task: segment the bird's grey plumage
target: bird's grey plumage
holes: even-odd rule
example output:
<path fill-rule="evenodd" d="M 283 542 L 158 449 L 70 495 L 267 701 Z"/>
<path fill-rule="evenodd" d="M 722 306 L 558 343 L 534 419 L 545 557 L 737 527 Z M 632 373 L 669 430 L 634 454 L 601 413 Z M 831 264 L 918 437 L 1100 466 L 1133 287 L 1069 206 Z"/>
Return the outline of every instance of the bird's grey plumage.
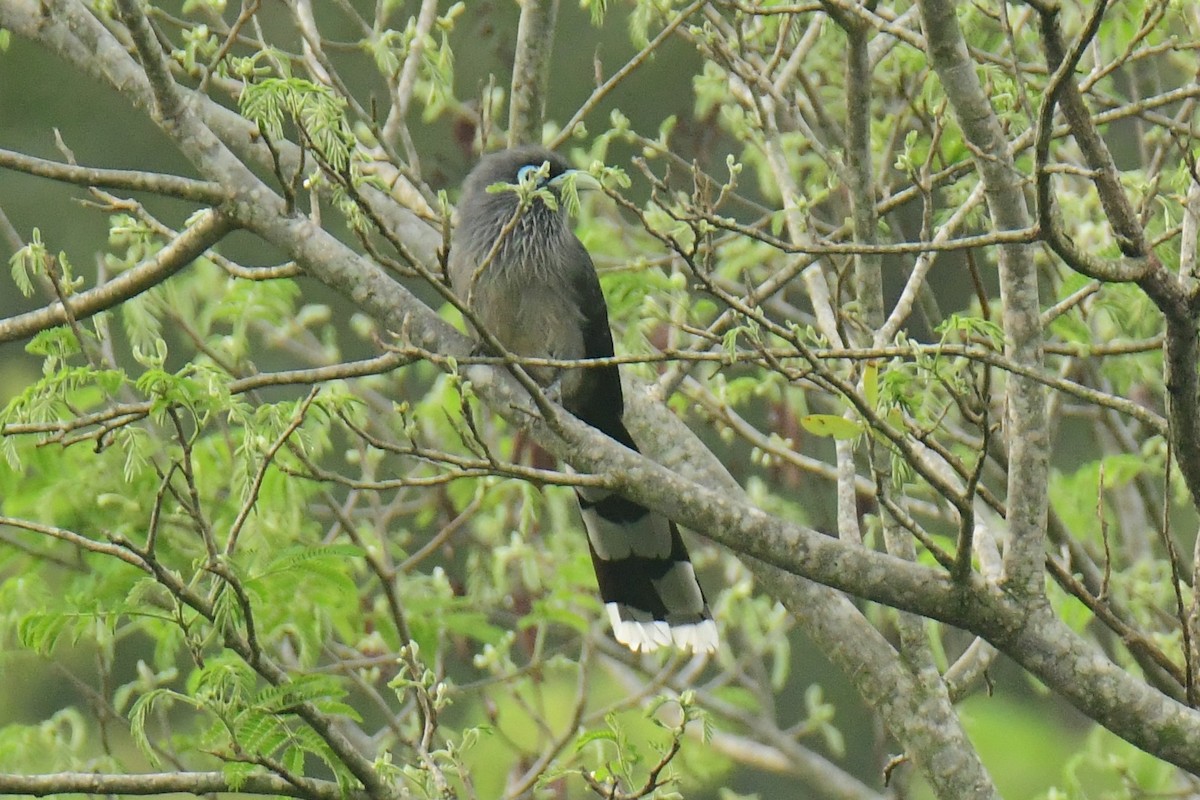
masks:
<path fill-rule="evenodd" d="M 522 356 L 571 360 L 611 357 L 613 350 L 606 305 L 590 256 L 570 229 L 563 202 L 552 208 L 537 198 L 518 215 L 519 199 L 515 191 L 488 192 L 488 187 L 498 183 L 516 184 L 522 168 L 550 166 L 542 184 L 554 192 L 569 168 L 563 158 L 541 147 L 522 147 L 484 156 L 465 181 L 449 259 L 450 280 L 457 295 L 465 300 L 480 323 L 509 351 Z M 649 651 L 670 643 L 698 652 L 716 650 L 717 631 L 676 524 L 620 496 L 592 487 L 577 490 L 601 595 L 606 604 L 616 638 L 633 649 Z M 560 370 L 537 368 L 529 372 L 543 386 L 557 382 L 563 407 L 629 448 L 638 449 L 622 423 L 623 401 L 617 366 Z"/>

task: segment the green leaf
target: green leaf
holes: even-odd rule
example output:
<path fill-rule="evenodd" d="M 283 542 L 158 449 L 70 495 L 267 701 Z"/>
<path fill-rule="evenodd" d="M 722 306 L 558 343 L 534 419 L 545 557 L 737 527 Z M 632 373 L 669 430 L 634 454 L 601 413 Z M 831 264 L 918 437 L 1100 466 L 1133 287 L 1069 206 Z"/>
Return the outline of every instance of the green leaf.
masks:
<path fill-rule="evenodd" d="M 156 705 L 163 700 L 173 700 L 183 702 L 195 708 L 198 706 L 195 701 L 175 691 L 163 688 L 159 688 L 146 693 L 137 699 L 130 710 L 129 717 L 131 735 L 136 745 L 151 763 L 156 766 L 161 764 L 161 759 L 151 743 L 150 738 L 146 730 L 147 718 Z"/>
<path fill-rule="evenodd" d="M 10 259 L 11 274 L 14 282 L 23 295 L 27 297 L 33 296 L 34 288 L 31 275 L 44 273 L 46 260 L 48 254 L 38 228 L 33 228 L 31 241 L 15 253 Z"/>
<path fill-rule="evenodd" d="M 879 400 L 879 366 L 877 361 L 869 361 L 864 369 L 862 379 L 862 388 L 864 397 L 871 408 L 876 410 Z"/>
<path fill-rule="evenodd" d="M 608 729 L 598 729 L 581 734 L 576 741 L 575 748 L 576 752 L 580 751 L 589 744 L 595 741 L 601 741 L 616 742 L 618 738 L 612 730 Z"/>
<path fill-rule="evenodd" d="M 246 780 L 260 768 L 255 764 L 237 761 L 226 761 L 222 767 L 222 771 L 231 791 L 238 792 L 244 785 Z"/>
<path fill-rule="evenodd" d="M 23 646 L 45 656 L 49 656 L 58 640 L 67 627 L 69 620 L 68 615 L 60 613 L 35 613 L 26 616 L 20 620 L 17 630 L 19 640 Z"/>
<path fill-rule="evenodd" d="M 66 326 L 60 326 L 41 331 L 32 338 L 26 345 L 25 349 L 30 354 L 63 359 L 80 351 L 79 342 L 71 328 Z"/>
<path fill-rule="evenodd" d="M 306 137 L 334 171 L 341 173 L 348 169 L 356 141 L 346 119 L 346 101 L 328 88 L 300 78 L 266 78 L 245 86 L 239 98 L 239 106 L 242 114 L 255 122 L 267 137 L 275 139 L 282 138 L 285 116 L 305 132 Z"/>
<path fill-rule="evenodd" d="M 238 726 L 236 732 L 236 740 L 239 746 L 248 753 L 270 756 L 287 740 L 288 734 L 280 718 L 268 713 L 253 710 L 248 712 Z"/>
<path fill-rule="evenodd" d="M 993 347 L 999 348 L 1003 345 L 1004 337 L 1003 329 L 999 325 L 992 321 L 968 315 L 955 313 L 951 315 L 934 329 L 939 334 L 943 343 L 950 339 L 952 334 L 957 333 L 962 339 L 967 340 L 976 337 L 988 339 Z"/>
<path fill-rule="evenodd" d="M 302 775 L 305 773 L 305 755 L 306 751 L 301 747 L 290 747 L 285 750 L 282 759 L 285 767 L 291 774 Z"/>
<path fill-rule="evenodd" d="M 837 415 L 821 414 L 810 414 L 800 418 L 801 425 L 810 433 L 822 437 L 844 440 L 853 439 L 862 434 L 864 430 L 863 426 L 859 423 Z"/>
<path fill-rule="evenodd" d="M 607 10 L 607 0 L 581 0 L 581 7 L 589 10 L 591 23 L 594 27 L 599 27 L 603 25 L 604 20 Z"/>
<path fill-rule="evenodd" d="M 305 568 L 315 561 L 329 560 L 340 562 L 345 560 L 362 558 L 364 554 L 361 548 L 353 545 L 340 544 L 338 545 L 295 546 L 284 549 L 273 558 L 262 571 L 255 574 L 253 579 L 258 579 L 269 575 L 284 573 Z"/>

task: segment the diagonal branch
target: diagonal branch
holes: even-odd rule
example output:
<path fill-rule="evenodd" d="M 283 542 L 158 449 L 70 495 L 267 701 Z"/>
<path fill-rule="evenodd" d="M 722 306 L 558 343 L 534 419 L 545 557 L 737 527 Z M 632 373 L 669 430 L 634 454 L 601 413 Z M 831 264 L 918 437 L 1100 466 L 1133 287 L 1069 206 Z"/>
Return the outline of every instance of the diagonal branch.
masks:
<path fill-rule="evenodd" d="M 703 531 L 737 551 L 769 561 L 790 573 L 959 625 L 989 639 L 1066 699 L 1131 742 L 1188 769 L 1200 770 L 1200 714 L 1173 702 L 1102 657 L 1095 648 L 1040 606 L 1018 606 L 979 580 L 957 585 L 938 571 L 853 546 L 787 522 L 685 480 L 563 415 L 564 438 L 542 423 L 518 387 L 502 371 L 479 367 L 471 371 L 477 393 L 489 404 L 571 463 L 603 474 L 625 495 Z M 407 290 L 395 283 L 376 265 L 344 245 L 310 219 L 282 213 L 284 205 L 195 120 L 189 120 L 187 110 L 167 126 L 175 142 L 206 178 L 220 182 L 238 195 L 228 203 L 230 218 L 296 258 L 308 273 L 419 346 L 445 353 L 467 352 L 468 343 Z M 101 66 L 86 68 L 90 75 L 106 69 L 121 71 L 132 61 L 124 50 L 108 42 L 87 51 Z M 1018 363 L 1037 366 L 1036 339 L 1021 338 L 1029 329 L 1009 327 Z M 59 37 L 70 44 L 47 44 L 57 52 L 78 42 L 63 25 L 18 26 L 23 35 Z M 1012 185 L 986 187 L 998 223 L 1009 221 L 998 209 Z M 128 89 L 145 108 L 148 90 L 144 75 Z M 1019 270 L 1024 247 L 1015 248 L 1006 268 Z M 349 743 L 331 736 L 327 726 L 315 728 L 336 748 Z M 5 3 L 0 6 L 0 21 L 22 16 Z M 1036 496 L 1022 495 L 1036 514 L 1043 507 Z M 140 14 L 132 0 L 122 0 L 123 12 Z M 1015 298 L 1020 309 L 1029 310 L 1029 294 Z M 90 32 L 100 37 L 107 32 L 92 19 Z M 205 123 L 221 115 L 205 105 Z M 1013 530 L 1026 531 L 1037 519 L 1026 519 Z M 959 63 L 959 71 L 974 74 L 970 63 Z M 1033 392 L 1015 396 L 1027 403 L 1037 395 Z M 1013 459 L 1014 473 L 1029 462 Z M 286 677 L 268 669 L 269 680 Z M 1041 541 L 1031 540 L 1021 546 L 1031 549 Z M 58 0 L 65 7 L 77 7 L 69 0 Z M 986 173 L 993 165 L 990 161 L 979 168 Z M 143 52 L 148 38 L 139 36 Z M 1012 410 L 1017 417 L 1029 407 Z M 142 53 L 151 62 L 156 53 Z"/>
<path fill-rule="evenodd" d="M 151 113 L 157 124 L 172 138 L 183 153 L 202 173 L 232 189 L 236 188 L 241 196 L 230 202 L 232 214 L 244 221 L 285 215 L 283 201 L 268 189 L 222 145 L 215 135 L 183 101 L 169 71 L 164 54 L 138 0 L 117 0 L 118 14 L 128 29 L 150 82 L 153 98 Z M 372 797 L 388 797 L 392 793 L 368 757 L 359 752 L 345 735 L 335 727 L 331 719 L 307 702 L 301 704 L 297 713 L 324 741 Z M 273 683 L 286 683 L 290 678 L 282 669 L 260 657 L 243 641 L 234 641 L 227 634 L 226 645 L 236 650 L 258 672 Z M 159 571 L 157 575 L 161 581 L 165 576 Z"/>
<path fill-rule="evenodd" d="M 1094 10 L 1084 31 L 1069 53 L 1065 53 L 1055 11 L 1043 11 L 1042 26 L 1048 59 L 1054 70 L 1047 85 L 1038 114 L 1035 139 L 1035 177 L 1038 221 L 1047 242 L 1054 252 L 1075 271 L 1099 280 L 1121 282 L 1135 281 L 1144 277 L 1150 265 L 1145 258 L 1145 241 L 1135 217 L 1133 229 L 1128 224 L 1128 205 L 1123 196 L 1111 157 L 1091 124 L 1089 115 L 1071 76 L 1087 44 L 1096 35 L 1106 2 L 1100 2 Z M 1047 168 L 1055 108 L 1061 99 L 1065 109 L 1069 106 L 1076 138 L 1095 170 L 1096 182 L 1103 206 L 1113 224 L 1121 249 L 1130 258 L 1118 261 L 1105 261 L 1079 249 L 1063 230 L 1058 217 L 1051 172 Z M 1121 227 L 1117 226 L 1115 219 L 1122 219 Z M 1081 118 L 1088 121 L 1081 125 Z"/>
<path fill-rule="evenodd" d="M 693 14 L 706 4 L 707 0 L 697 0 L 678 12 L 666 26 L 621 68 L 600 85 L 596 87 L 586 101 L 581 105 L 549 144 L 550 149 L 557 149 L 572 135 L 577 125 L 615 88 L 633 72 L 648 61 L 655 51 Z"/>
<path fill-rule="evenodd" d="M 67 307 L 60 301 L 41 309 L 0 321 L 0 343 L 27 338 L 43 330 L 75 320 L 83 319 L 115 306 L 142 293 L 165 280 L 199 257 L 235 227 L 229 219 L 217 211 L 208 210 L 197 221 L 147 261 L 119 275 L 107 283 L 67 299 Z"/>

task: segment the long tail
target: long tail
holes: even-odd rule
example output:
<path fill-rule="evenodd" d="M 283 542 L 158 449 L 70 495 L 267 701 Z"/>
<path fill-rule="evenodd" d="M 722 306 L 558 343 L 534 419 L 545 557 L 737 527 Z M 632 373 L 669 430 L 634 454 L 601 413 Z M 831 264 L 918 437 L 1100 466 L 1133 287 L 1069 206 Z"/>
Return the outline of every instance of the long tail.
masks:
<path fill-rule="evenodd" d="M 718 632 L 702 590 L 698 582 L 685 545 L 674 522 L 623 497 L 601 489 L 586 487 L 575 490 L 589 540 L 591 555 L 601 595 L 610 618 L 615 638 L 636 652 L 650 652 L 666 644 L 697 652 L 714 652 L 718 646 Z M 618 416 L 605 414 L 604 424 L 595 426 L 630 449 L 638 449 Z"/>

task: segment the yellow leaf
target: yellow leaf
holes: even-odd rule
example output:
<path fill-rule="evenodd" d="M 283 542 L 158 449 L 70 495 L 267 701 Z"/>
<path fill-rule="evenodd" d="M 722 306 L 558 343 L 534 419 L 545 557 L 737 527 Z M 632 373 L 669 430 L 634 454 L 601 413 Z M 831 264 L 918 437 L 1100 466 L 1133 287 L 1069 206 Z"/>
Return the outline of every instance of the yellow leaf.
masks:
<path fill-rule="evenodd" d="M 879 389 L 878 378 L 879 380 L 879 367 L 877 361 L 870 361 L 865 368 L 862 379 L 862 388 L 866 401 L 870 408 L 874 409 L 878 407 Z"/>

